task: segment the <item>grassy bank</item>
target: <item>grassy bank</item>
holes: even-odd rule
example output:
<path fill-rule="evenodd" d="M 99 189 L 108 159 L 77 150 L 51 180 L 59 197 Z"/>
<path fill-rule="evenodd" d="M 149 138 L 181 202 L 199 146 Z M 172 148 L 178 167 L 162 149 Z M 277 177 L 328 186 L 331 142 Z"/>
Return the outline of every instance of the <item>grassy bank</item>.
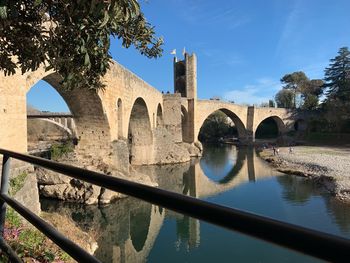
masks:
<path fill-rule="evenodd" d="M 59 263 L 66 262 L 74 262 L 69 255 L 64 252 L 38 230 L 26 222 L 18 213 L 8 206 L 7 209 L 4 230 L 4 239 L 24 262 L 42 262 L 46 263 L 53 262 Z M 11 179 L 9 183 L 10 184 L 9 195 L 14 196 L 23 186 L 28 175 L 24 172 Z M 0 251 L 0 262 L 9 262 L 7 256 Z"/>

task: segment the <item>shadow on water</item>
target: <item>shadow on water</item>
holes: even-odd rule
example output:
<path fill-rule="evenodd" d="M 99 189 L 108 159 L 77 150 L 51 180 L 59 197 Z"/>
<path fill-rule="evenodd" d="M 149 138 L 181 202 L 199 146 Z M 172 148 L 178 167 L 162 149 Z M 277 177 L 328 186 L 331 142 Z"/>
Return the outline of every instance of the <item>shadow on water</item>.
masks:
<path fill-rule="evenodd" d="M 209 225 L 193 218 L 164 209 L 133 198 L 126 198 L 104 207 L 82 205 L 42 199 L 42 210 L 51 213 L 58 213 L 67 218 L 96 241 L 98 247 L 93 254 L 103 262 L 158 262 L 166 258 L 168 262 L 208 262 L 230 258 L 234 258 L 239 261 L 268 262 L 274 261 L 293 262 L 299 261 L 308 262 L 317 261 L 272 245 Z M 172 165 L 137 167 L 138 171 L 148 175 L 158 182 L 160 188 L 199 198 L 207 199 L 213 202 L 267 215 L 271 210 L 275 218 L 288 221 L 288 215 L 293 215 L 292 219 L 298 218 L 294 223 L 311 227 L 317 221 L 321 230 L 349 237 L 350 227 L 350 210 L 347 205 L 341 203 L 320 191 L 312 182 L 299 177 L 284 175 L 276 176 L 263 161 L 257 158 L 254 148 L 240 148 L 225 145 L 221 147 L 206 146 L 203 157 L 190 163 Z"/>

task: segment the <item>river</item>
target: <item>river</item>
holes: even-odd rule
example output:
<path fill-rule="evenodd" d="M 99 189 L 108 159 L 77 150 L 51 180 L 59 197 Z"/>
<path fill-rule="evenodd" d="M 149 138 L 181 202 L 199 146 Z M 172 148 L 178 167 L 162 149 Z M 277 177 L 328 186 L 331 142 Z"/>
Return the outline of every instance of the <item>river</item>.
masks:
<path fill-rule="evenodd" d="M 291 251 L 244 235 L 226 230 L 192 218 L 131 198 L 125 198 L 105 207 L 87 206 L 46 200 L 42 200 L 42 210 L 49 212 L 58 212 L 69 217 L 84 231 L 95 238 L 98 247 L 94 255 L 104 262 L 234 262 L 320 262 L 320 260 Z M 336 200 L 313 183 L 304 178 L 282 174 L 272 169 L 257 156 L 254 148 L 240 148 L 230 145 L 211 146 L 204 146 L 203 158 L 195 159 L 190 163 L 173 165 L 138 167 L 139 171 L 148 174 L 162 188 L 227 206 L 251 212 L 287 222 L 350 238 L 350 210 L 348 206 Z"/>

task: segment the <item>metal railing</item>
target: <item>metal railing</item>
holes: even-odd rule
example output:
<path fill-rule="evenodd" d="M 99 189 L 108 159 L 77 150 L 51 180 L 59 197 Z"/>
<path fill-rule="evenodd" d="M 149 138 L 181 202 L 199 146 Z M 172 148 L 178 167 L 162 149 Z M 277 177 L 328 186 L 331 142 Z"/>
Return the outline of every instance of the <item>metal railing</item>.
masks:
<path fill-rule="evenodd" d="M 76 179 L 85 181 L 107 189 L 125 194 L 201 220 L 269 242 L 312 256 L 325 260 L 335 262 L 348 262 L 350 258 L 350 240 L 283 222 L 269 218 L 211 203 L 191 197 L 149 186 L 125 180 L 99 173 L 55 162 L 45 159 L 0 149 L 0 153 L 3 157 L 3 162 L 0 195 L 0 206 L 1 210 L 0 225 L 0 230 L 3 230 L 7 203 L 14 209 L 73 258 L 79 262 L 101 262 L 61 234 L 53 227 L 12 198 L 8 196 L 10 160 L 12 158 L 40 166 Z M 22 262 L 3 240 L 0 240 L 0 248 L 7 253 L 13 262 Z"/>

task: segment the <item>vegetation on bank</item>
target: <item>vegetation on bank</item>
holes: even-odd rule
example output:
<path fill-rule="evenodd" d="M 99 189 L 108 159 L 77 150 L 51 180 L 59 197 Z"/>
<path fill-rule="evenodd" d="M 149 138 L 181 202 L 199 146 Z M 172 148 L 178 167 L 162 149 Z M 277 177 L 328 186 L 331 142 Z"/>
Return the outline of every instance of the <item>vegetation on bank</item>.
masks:
<path fill-rule="evenodd" d="M 74 151 L 74 146 L 72 142 L 70 141 L 65 142 L 60 144 L 53 144 L 50 149 L 50 155 L 52 160 L 57 160 L 70 153 Z"/>
<path fill-rule="evenodd" d="M 70 256 L 64 252 L 43 234 L 38 230 L 29 224 L 24 222 L 20 215 L 8 205 L 6 213 L 6 218 L 4 230 L 4 239 L 24 262 L 42 262 L 46 263 L 53 262 L 59 263 L 60 262 L 73 262 Z M 10 180 L 10 187 L 9 192 L 12 197 L 15 193 L 23 187 L 27 174 L 22 172 L 21 174 Z M 7 256 L 0 251 L 0 262 L 9 262 Z"/>
<path fill-rule="evenodd" d="M 332 134 L 350 133 L 350 52 L 347 46 L 339 49 L 337 56 L 331 59 L 329 65 L 325 70 L 325 75 L 323 80 L 319 79 L 310 80 L 303 71 L 299 71 L 284 75 L 280 80 L 284 85 L 282 89 L 277 93 L 275 98 L 278 107 L 293 108 L 298 108 L 308 110 L 318 110 L 317 118 L 313 119 L 309 125 L 308 132 L 312 132 Z"/>

